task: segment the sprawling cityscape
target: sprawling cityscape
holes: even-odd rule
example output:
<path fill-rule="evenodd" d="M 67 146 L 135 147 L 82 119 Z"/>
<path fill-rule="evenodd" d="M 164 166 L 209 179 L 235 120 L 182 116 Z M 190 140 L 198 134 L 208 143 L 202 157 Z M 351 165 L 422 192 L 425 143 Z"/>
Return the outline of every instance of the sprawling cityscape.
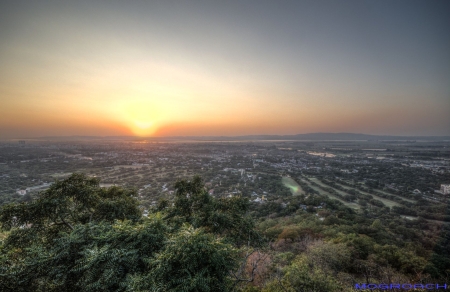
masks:
<path fill-rule="evenodd" d="M 30 200 L 35 194 L 48 188 L 54 181 L 66 178 L 74 172 L 82 172 L 100 179 L 102 187 L 119 186 L 136 188 L 143 208 L 155 206 L 160 198 L 173 198 L 175 181 L 201 175 L 211 196 L 230 196 L 241 195 L 258 204 L 271 203 L 286 207 L 289 191 L 293 196 L 311 194 L 331 198 L 357 211 L 382 208 L 395 210 L 405 219 L 414 220 L 421 216 L 428 219 L 450 222 L 448 214 L 433 212 L 434 208 L 449 206 L 450 142 L 446 141 L 260 141 L 157 141 L 142 139 L 120 140 L 96 139 L 80 141 L 22 140 L 0 144 L 0 186 L 1 204 Z M 429 203 L 424 207 L 423 200 Z"/>

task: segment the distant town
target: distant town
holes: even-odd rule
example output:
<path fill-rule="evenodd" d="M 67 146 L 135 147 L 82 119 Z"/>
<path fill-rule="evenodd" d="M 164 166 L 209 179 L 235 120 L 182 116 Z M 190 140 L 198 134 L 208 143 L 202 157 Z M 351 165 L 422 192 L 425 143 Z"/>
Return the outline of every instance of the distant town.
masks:
<path fill-rule="evenodd" d="M 188 179 L 197 174 L 201 176 L 210 195 L 215 196 L 245 196 L 255 205 L 268 204 L 280 209 L 286 208 L 290 203 L 291 196 L 314 196 L 336 200 L 348 207 L 361 212 L 382 212 L 383 208 L 389 208 L 408 220 L 414 220 L 420 216 L 430 220 L 448 221 L 445 212 L 436 213 L 435 206 L 450 206 L 450 141 L 383 140 L 285 141 L 276 140 L 254 141 L 157 141 L 150 139 L 103 140 L 42 140 L 3 141 L 0 145 L 0 204 L 32 200 L 33 196 L 49 187 L 54 181 L 63 179 L 75 172 L 82 172 L 100 179 L 101 186 L 108 187 L 115 185 L 136 188 L 143 209 L 153 208 L 162 198 L 173 198 L 175 180 Z M 321 208 L 321 204 L 311 205 L 302 202 L 300 208 Z"/>

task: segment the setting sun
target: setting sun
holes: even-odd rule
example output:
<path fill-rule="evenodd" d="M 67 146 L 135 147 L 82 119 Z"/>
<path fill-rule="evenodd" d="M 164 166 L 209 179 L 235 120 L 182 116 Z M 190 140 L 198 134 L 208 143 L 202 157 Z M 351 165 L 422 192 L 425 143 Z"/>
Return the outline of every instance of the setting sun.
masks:
<path fill-rule="evenodd" d="M 156 121 L 160 118 L 160 113 L 158 116 L 155 106 L 148 101 L 142 100 L 141 102 L 135 103 L 122 104 L 118 106 L 116 110 L 120 119 L 123 124 L 127 126 L 134 135 L 141 136 L 150 136 L 155 133 L 157 129 L 157 125 Z"/>
<path fill-rule="evenodd" d="M 135 135 L 140 136 L 149 136 L 153 134 L 156 130 L 156 127 L 153 122 L 147 121 L 143 121 L 135 120 L 134 123 L 134 127 L 131 129 Z"/>

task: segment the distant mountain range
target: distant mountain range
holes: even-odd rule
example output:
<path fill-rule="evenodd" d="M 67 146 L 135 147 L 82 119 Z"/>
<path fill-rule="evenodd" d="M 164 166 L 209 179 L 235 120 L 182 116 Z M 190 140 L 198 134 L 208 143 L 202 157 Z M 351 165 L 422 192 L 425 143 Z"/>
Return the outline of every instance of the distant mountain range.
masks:
<path fill-rule="evenodd" d="M 274 140 L 311 141 L 395 141 L 450 141 L 450 136 L 401 136 L 379 135 L 373 135 L 354 133 L 306 133 L 308 134 L 284 135 L 255 135 L 233 136 L 180 136 L 158 137 L 147 137 L 125 136 L 78 136 L 44 137 L 36 139 L 38 140 L 120 140 L 139 140 L 172 141 L 261 141 Z"/>

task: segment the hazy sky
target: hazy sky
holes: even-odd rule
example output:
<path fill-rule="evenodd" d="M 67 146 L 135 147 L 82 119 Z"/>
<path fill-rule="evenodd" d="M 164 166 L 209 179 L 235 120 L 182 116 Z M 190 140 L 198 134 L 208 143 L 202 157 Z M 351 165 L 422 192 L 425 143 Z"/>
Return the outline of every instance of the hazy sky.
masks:
<path fill-rule="evenodd" d="M 313 132 L 354 132 L 372 134 L 414 135 L 450 135 L 450 1 L 376 0 L 316 1 L 84 1 L 14 1 L 0 1 L 0 138 L 33 137 L 55 135 L 211 135 L 290 134 Z"/>

